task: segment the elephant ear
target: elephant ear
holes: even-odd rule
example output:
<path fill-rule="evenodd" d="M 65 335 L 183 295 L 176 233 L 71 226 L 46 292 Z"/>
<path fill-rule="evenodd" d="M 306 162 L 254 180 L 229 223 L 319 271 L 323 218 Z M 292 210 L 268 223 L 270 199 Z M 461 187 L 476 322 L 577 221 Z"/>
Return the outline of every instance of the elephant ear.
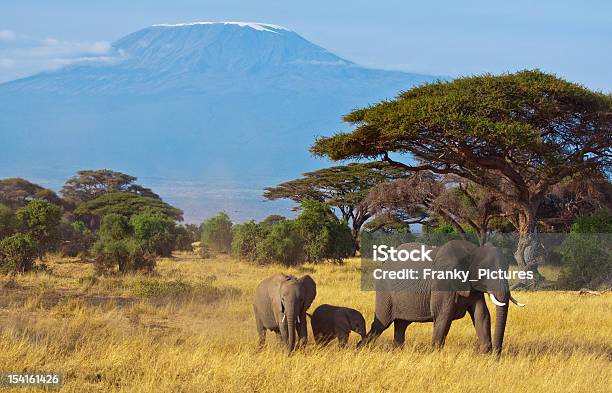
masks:
<path fill-rule="evenodd" d="M 472 253 L 472 262 L 470 267 L 471 271 L 470 274 L 477 274 L 478 269 L 487 269 L 491 271 L 500 270 L 505 271 L 509 268 L 507 262 L 500 249 L 491 244 L 485 245 L 478 248 Z M 504 280 L 492 280 L 482 279 L 477 282 L 473 283 L 474 289 L 484 292 L 504 292 L 508 283 Z"/>
<path fill-rule="evenodd" d="M 316 282 L 312 279 L 310 275 L 304 275 L 298 280 L 304 289 L 304 309 L 307 310 L 310 306 L 314 300 L 316 296 Z"/>

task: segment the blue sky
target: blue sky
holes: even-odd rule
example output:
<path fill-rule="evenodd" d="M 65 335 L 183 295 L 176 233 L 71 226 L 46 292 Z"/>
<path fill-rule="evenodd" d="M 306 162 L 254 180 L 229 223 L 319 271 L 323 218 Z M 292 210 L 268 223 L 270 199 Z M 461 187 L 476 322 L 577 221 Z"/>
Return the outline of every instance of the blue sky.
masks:
<path fill-rule="evenodd" d="M 539 68 L 605 92 L 612 92 L 612 2 L 608 1 L 494 1 L 432 1 L 428 2 L 340 0 L 281 1 L 277 0 L 238 1 L 154 0 L 111 0 L 101 1 L 65 0 L 44 1 L 22 0 L 5 0 L 0 3 L 0 82 L 92 57 L 104 56 L 113 41 L 131 32 L 155 23 L 172 22 L 233 20 L 265 22 L 283 25 L 339 55 L 366 66 L 452 76 L 489 72 L 496 73 L 524 68 Z"/>

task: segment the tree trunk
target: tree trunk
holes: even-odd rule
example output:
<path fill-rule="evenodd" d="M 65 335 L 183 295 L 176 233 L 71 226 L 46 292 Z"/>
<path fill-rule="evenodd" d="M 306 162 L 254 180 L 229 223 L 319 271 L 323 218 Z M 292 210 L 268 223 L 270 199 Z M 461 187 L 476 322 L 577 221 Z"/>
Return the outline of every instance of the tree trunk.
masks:
<path fill-rule="evenodd" d="M 479 241 L 479 245 L 482 246 L 487 242 L 487 234 L 486 230 L 480 230 L 478 233 Z"/>
<path fill-rule="evenodd" d="M 351 232 L 353 240 L 353 248 L 351 254 L 352 258 L 355 256 L 357 251 L 360 250 L 360 232 L 361 228 L 366 221 L 371 217 L 369 213 L 365 212 L 359 212 L 352 218 Z"/>
<path fill-rule="evenodd" d="M 353 257 L 357 254 L 356 253 L 360 248 L 360 241 L 359 237 L 360 233 L 359 228 L 352 227 L 351 232 L 353 240 L 353 248 L 350 256 Z"/>
<path fill-rule="evenodd" d="M 526 272 L 532 272 L 534 278 L 524 280 L 514 285 L 512 289 L 531 286 L 539 279 L 540 275 L 538 269 L 538 252 L 541 247 L 538 237 L 536 225 L 537 225 L 536 214 L 537 207 L 531 207 L 524 210 L 519 213 L 519 228 L 518 226 L 519 238 L 516 250 L 514 254 L 515 259 L 520 269 Z"/>

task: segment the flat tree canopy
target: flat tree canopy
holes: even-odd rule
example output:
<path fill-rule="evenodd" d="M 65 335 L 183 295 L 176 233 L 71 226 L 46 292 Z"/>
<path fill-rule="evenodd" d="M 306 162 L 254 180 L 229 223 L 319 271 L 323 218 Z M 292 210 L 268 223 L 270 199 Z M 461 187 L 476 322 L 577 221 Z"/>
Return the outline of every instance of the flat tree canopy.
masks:
<path fill-rule="evenodd" d="M 397 179 L 406 176 L 406 172 L 402 169 L 385 162 L 372 162 L 368 163 L 355 163 L 327 168 L 311 172 L 304 173 L 302 178 L 297 179 L 282 183 L 278 186 L 265 188 L 264 197 L 271 200 L 278 199 L 290 199 L 298 203 L 309 200 L 313 200 L 324 203 L 332 207 L 338 208 L 344 220 L 352 224 L 352 233 L 355 244 L 355 251 L 358 247 L 359 230 L 362 226 L 372 215 L 366 201 L 368 193 L 374 186 L 383 182 Z"/>
<path fill-rule="evenodd" d="M 80 205 L 75 209 L 74 214 L 78 217 L 92 220 L 96 222 L 100 222 L 101 218 L 111 213 L 121 215 L 129 218 L 136 214 L 147 212 L 162 214 L 177 221 L 183 221 L 183 211 L 168 204 L 159 199 L 139 196 L 135 194 L 126 192 L 117 192 L 105 194 L 93 200 L 84 203 Z"/>
<path fill-rule="evenodd" d="M 150 189 L 134 183 L 138 178 L 123 173 L 105 169 L 100 170 L 84 170 L 80 171 L 73 177 L 66 181 L 60 192 L 66 200 L 76 205 L 95 199 L 106 193 L 119 192 L 129 192 L 140 196 L 161 199 Z"/>
<path fill-rule="evenodd" d="M 612 96 L 596 92 L 536 70 L 498 76 L 488 75 L 460 78 L 450 82 L 439 82 L 423 85 L 404 92 L 395 99 L 353 111 L 345 116 L 345 120 L 356 127 L 354 131 L 318 139 L 311 149 L 313 154 L 337 160 L 381 157 L 385 160 L 409 171 L 429 170 L 441 174 L 453 174 L 474 182 L 509 203 L 517 212 L 517 227 L 522 239 L 528 239 L 536 228 L 536 212 L 551 187 L 568 177 L 595 170 L 609 170 L 612 159 Z M 390 152 L 410 154 L 417 161 L 398 162 L 389 156 Z M 518 264 L 524 263 L 522 254 L 517 256 Z"/>
<path fill-rule="evenodd" d="M 17 209 L 26 205 L 31 201 L 37 199 L 44 200 L 57 205 L 61 205 L 61 200 L 54 191 L 45 188 L 22 178 L 9 178 L 5 179 L 0 179 L 0 203 L 5 205 L 13 209 Z"/>

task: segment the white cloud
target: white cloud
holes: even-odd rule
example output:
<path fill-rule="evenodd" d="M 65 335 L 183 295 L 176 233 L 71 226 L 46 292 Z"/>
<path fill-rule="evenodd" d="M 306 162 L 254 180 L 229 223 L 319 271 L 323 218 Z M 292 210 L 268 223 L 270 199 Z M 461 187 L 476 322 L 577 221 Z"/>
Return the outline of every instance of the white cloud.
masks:
<path fill-rule="evenodd" d="M 11 41 L 16 39 L 17 38 L 17 34 L 14 31 L 10 30 L 0 30 L 0 41 Z"/>
<path fill-rule="evenodd" d="M 0 83 L 28 76 L 43 71 L 53 70 L 71 64 L 87 62 L 109 62 L 118 59 L 120 55 L 114 51 L 110 43 L 106 42 L 76 42 L 64 41 L 51 37 L 43 39 L 34 39 L 9 30 L 1 30 L 0 35 Z"/>

